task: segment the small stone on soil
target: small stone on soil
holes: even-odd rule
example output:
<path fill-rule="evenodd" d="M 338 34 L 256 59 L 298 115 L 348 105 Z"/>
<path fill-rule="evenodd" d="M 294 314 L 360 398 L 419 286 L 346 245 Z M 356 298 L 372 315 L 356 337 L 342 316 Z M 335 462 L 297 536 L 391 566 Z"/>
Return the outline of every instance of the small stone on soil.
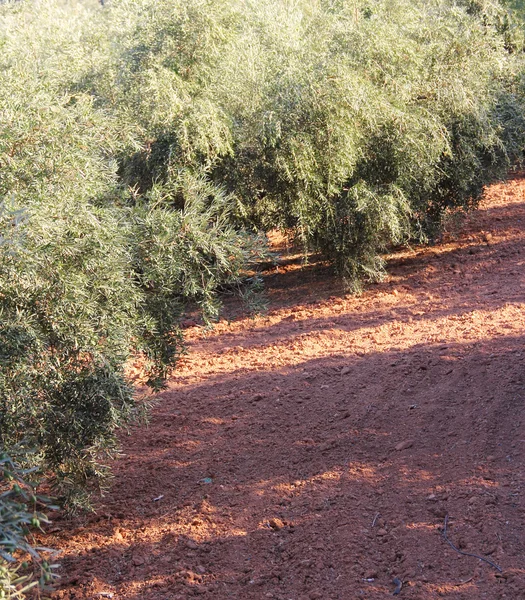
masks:
<path fill-rule="evenodd" d="M 285 527 L 284 523 L 281 519 L 277 518 L 273 518 L 269 520 L 269 524 L 271 528 L 275 530 L 279 530 Z"/>
<path fill-rule="evenodd" d="M 404 450 L 412 447 L 414 442 L 413 440 L 406 440 L 399 443 L 395 446 L 395 450 L 398 451 L 402 451 Z"/>

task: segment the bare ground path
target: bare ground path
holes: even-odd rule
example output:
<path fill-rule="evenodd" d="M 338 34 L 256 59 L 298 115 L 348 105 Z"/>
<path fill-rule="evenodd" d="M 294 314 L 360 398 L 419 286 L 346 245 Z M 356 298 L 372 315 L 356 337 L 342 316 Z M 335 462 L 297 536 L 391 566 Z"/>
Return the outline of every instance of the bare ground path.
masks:
<path fill-rule="evenodd" d="M 266 277 L 272 307 L 267 316 L 221 322 L 211 334 L 195 326 L 187 330 L 190 351 L 154 411 L 148 428 L 135 428 L 123 439 L 123 455 L 114 465 L 115 478 L 110 492 L 100 502 L 96 515 L 56 523 L 49 544 L 62 548 L 63 581 L 55 599 L 173 600 L 200 596 L 207 599 L 343 600 L 388 598 L 396 591 L 395 577 L 403 583 L 399 599 L 525 600 L 525 179 L 515 179 L 490 189 L 481 209 L 472 214 L 458 235 L 437 246 L 400 252 L 390 257 L 390 278 L 358 297 L 346 296 L 323 265 L 300 270 L 292 264 Z M 449 539 L 463 552 L 484 556 L 502 569 L 454 551 L 441 536 L 447 514 Z"/>

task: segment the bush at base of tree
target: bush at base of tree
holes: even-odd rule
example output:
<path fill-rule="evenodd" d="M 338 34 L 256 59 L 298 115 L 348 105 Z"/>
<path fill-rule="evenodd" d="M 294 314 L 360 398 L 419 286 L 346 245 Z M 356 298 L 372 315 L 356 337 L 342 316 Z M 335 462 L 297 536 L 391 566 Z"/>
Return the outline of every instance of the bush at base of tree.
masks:
<path fill-rule="evenodd" d="M 27 461 L 30 454 L 26 448 L 21 446 L 12 449 L 14 453 L 10 456 L 4 452 L 0 453 L 0 600 L 21 600 L 30 592 L 39 592 L 47 589 L 55 578 L 57 565 L 49 562 L 54 552 L 46 548 L 37 547 L 31 540 L 30 529 L 41 528 L 41 524 L 48 523 L 47 517 L 41 510 L 53 507 L 48 498 L 36 494 L 36 484 L 27 479 L 33 475 L 34 469 L 23 469 L 19 461 Z"/>

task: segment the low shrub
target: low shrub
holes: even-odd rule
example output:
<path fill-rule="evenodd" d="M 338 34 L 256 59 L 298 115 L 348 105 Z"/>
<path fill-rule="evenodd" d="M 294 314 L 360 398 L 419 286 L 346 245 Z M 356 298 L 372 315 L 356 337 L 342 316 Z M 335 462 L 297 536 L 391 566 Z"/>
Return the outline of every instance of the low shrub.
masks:
<path fill-rule="evenodd" d="M 48 562 L 53 556 L 53 552 L 46 548 L 38 547 L 31 538 L 31 530 L 40 529 L 42 524 L 48 522 L 47 516 L 41 511 L 54 508 L 48 498 L 36 494 L 36 483 L 27 479 L 35 474 L 33 468 L 22 468 L 20 460 L 27 462 L 31 455 L 25 447 L 19 446 L 10 457 L 4 452 L 0 453 L 0 598 L 7 600 L 23 599 L 29 591 L 45 591 L 56 577 L 56 569 L 58 565 Z"/>

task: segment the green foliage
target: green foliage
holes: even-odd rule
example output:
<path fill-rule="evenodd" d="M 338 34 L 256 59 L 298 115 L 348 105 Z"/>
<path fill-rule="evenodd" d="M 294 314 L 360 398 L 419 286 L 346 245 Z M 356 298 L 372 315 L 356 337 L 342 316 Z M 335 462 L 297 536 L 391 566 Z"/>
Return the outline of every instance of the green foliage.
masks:
<path fill-rule="evenodd" d="M 32 528 L 41 528 L 41 524 L 48 523 L 47 516 L 40 510 L 53 507 L 48 498 L 35 494 L 36 485 L 27 478 L 34 473 L 34 469 L 21 467 L 19 460 L 26 460 L 30 455 L 24 447 L 18 447 L 15 451 L 15 455 L 9 456 L 5 452 L 0 453 L 0 599 L 11 600 L 24 598 L 26 593 L 31 590 L 45 590 L 56 576 L 55 570 L 58 565 L 49 563 L 48 560 L 52 553 L 49 549 L 36 547 L 30 538 Z"/>
<path fill-rule="evenodd" d="M 393 244 L 411 240 L 424 241 L 436 237 L 447 212 L 472 208 L 480 198 L 484 185 L 500 177 L 521 155 L 525 132 L 519 40 L 506 11 L 497 4 L 483 1 L 397 0 L 310 3 L 267 0 L 256 2 L 205 0 L 190 2 L 123 1 L 115 1 L 105 15 L 112 43 L 99 67 L 85 77 L 100 105 L 111 106 L 121 118 L 139 125 L 142 150 L 120 156 L 120 174 L 143 195 L 157 182 L 167 183 L 182 168 L 202 173 L 235 197 L 237 223 L 252 230 L 279 227 L 294 231 L 306 250 L 320 250 L 332 261 L 350 286 L 359 289 L 360 281 L 382 276 L 381 252 Z"/>
<path fill-rule="evenodd" d="M 215 320 L 219 313 L 218 291 L 241 282 L 240 274 L 246 265 L 254 261 L 261 248 L 250 236 L 235 230 L 232 224 L 232 199 L 203 176 L 183 169 L 176 177 L 172 175 L 168 182 L 154 184 L 129 212 L 132 230 L 134 271 L 143 296 L 143 308 L 154 322 L 144 330 L 142 337 L 146 343 L 143 348 L 149 361 L 150 385 L 158 388 L 167 377 L 167 370 L 181 350 L 180 334 L 176 328 L 185 305 L 194 302 L 200 307 L 206 323 Z"/>
<path fill-rule="evenodd" d="M 97 471 L 95 455 L 112 444 L 114 428 L 129 416 L 133 405 L 132 393 L 123 376 L 123 364 L 128 355 L 133 331 L 129 321 L 137 316 L 139 297 L 129 277 L 129 263 L 125 233 L 118 222 L 82 206 L 35 205 L 31 213 L 27 212 L 23 222 L 13 225 L 21 210 L 4 205 L 1 226 L 3 243 L 0 247 L 0 279 L 2 283 L 0 339 L 4 348 L 0 378 L 0 440 L 3 447 L 9 447 L 25 438 L 31 446 L 39 448 L 42 460 L 61 480 L 78 489 Z"/>
<path fill-rule="evenodd" d="M 0 21 L 0 112 L 0 199 L 0 405 L 0 447 L 9 448 L 24 439 L 37 450 L 39 464 L 53 475 L 55 491 L 69 501 L 69 508 L 87 503 L 86 488 L 107 473 L 106 460 L 116 447 L 115 430 L 130 421 L 137 413 L 134 392 L 125 374 L 125 364 L 134 353 L 145 353 L 152 388 L 160 389 L 183 348 L 178 322 L 188 303 L 199 303 L 207 320 L 217 317 L 217 290 L 243 280 L 242 270 L 252 251 L 250 240 L 231 226 L 231 200 L 220 188 L 202 176 L 182 172 L 164 182 L 153 181 L 145 195 L 128 186 L 119 172 L 119 160 L 140 150 L 137 127 L 110 110 L 83 88 L 100 35 L 93 35 L 94 13 L 82 4 L 46 3 L 5 6 Z"/>
<path fill-rule="evenodd" d="M 523 27 L 525 20 L 525 2 L 522 0 L 503 0 L 502 4 L 507 7 L 510 11 L 511 17 L 509 20 L 511 25 L 519 25 Z"/>

